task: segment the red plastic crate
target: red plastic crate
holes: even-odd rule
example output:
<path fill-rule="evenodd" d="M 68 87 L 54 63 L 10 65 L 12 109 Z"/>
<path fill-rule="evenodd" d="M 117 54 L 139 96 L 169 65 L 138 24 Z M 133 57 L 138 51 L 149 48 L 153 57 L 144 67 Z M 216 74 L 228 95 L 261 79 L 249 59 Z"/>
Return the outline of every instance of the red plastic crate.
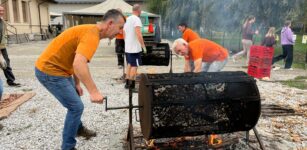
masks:
<path fill-rule="evenodd" d="M 255 66 L 248 66 L 248 70 L 247 72 L 249 75 L 254 77 L 257 78 L 270 77 L 271 69 L 272 68 L 259 68 Z"/>
<path fill-rule="evenodd" d="M 271 68 L 272 62 L 272 58 L 264 58 L 254 57 L 250 57 L 249 62 L 249 66 L 254 66 L 260 68 Z"/>
<path fill-rule="evenodd" d="M 252 45 L 254 46 L 251 46 L 250 51 L 250 57 L 266 58 L 272 58 L 274 54 L 274 48 L 272 47 L 268 47 L 256 45 Z"/>

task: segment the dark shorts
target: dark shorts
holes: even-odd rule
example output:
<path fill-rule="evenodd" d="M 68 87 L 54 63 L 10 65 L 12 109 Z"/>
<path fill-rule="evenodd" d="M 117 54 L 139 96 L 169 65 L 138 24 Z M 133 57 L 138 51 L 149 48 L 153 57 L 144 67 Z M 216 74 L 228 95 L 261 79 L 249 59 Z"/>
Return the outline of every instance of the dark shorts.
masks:
<path fill-rule="evenodd" d="M 141 53 L 126 53 L 126 59 L 127 63 L 134 67 L 142 65 L 141 58 Z"/>
<path fill-rule="evenodd" d="M 115 42 L 115 52 L 118 53 L 124 53 L 125 52 L 124 47 L 125 49 L 125 43 L 123 39 L 116 39 Z"/>

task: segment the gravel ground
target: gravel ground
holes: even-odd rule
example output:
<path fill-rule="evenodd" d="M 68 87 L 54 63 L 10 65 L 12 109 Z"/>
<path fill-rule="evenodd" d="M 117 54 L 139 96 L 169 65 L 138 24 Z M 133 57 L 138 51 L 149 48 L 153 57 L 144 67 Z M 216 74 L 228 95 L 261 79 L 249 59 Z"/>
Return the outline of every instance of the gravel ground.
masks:
<path fill-rule="evenodd" d="M 36 96 L 22 105 L 6 119 L 0 120 L 0 124 L 5 127 L 0 131 L 0 150 L 24 150 L 59 149 L 61 142 L 61 132 L 66 111 L 53 96 L 44 89 L 34 77 L 34 63 L 41 52 L 47 45 L 51 41 L 39 41 L 30 43 L 11 45 L 8 47 L 8 51 L 15 76 L 18 82 L 24 86 L 17 88 L 9 87 L 4 83 L 4 93 L 20 93 L 28 91 L 36 91 Z M 307 91 L 288 87 L 278 83 L 258 81 L 257 83 L 263 100 L 262 104 L 274 104 L 294 109 L 298 111 L 302 111 L 303 115 L 290 116 L 284 117 L 261 117 L 257 125 L 258 130 L 267 149 L 307 149 L 307 131 L 306 106 L 299 106 L 307 103 Z M 94 104 L 90 102 L 88 92 L 82 97 L 85 107 L 82 120 L 87 127 L 94 130 L 98 133 L 97 137 L 87 140 L 83 138 L 77 138 L 77 149 L 86 150 L 103 149 L 123 149 L 128 125 L 128 111 L 124 110 L 108 111 L 104 110 L 105 105 Z M 110 46 L 105 46 L 107 41 L 102 40 L 100 48 L 97 51 L 94 58 L 90 64 L 90 68 L 93 78 L 104 95 L 108 96 L 108 106 L 124 106 L 128 104 L 128 91 L 124 89 L 123 84 L 113 79 L 118 78 L 122 75 L 122 70 L 117 68 L 115 55 L 113 51 L 114 43 Z M 307 71 L 296 69 L 289 71 L 280 69 L 272 72 L 271 80 L 282 80 L 291 79 L 299 75 L 303 75 L 307 76 Z M 141 67 L 139 73 L 167 73 L 170 67 L 151 67 Z M 183 58 L 174 58 L 173 72 L 182 72 L 183 62 Z M 229 62 L 224 70 L 246 70 L 239 65 Z M 137 104 L 137 95 L 135 94 L 133 98 L 135 104 Z M 259 149 L 258 144 L 251 144 L 255 149 Z M 0 74 L 1 80 L 5 79 L 4 75 Z M 246 150 L 246 145 L 241 147 Z M 136 128 L 139 123 L 135 123 Z"/>

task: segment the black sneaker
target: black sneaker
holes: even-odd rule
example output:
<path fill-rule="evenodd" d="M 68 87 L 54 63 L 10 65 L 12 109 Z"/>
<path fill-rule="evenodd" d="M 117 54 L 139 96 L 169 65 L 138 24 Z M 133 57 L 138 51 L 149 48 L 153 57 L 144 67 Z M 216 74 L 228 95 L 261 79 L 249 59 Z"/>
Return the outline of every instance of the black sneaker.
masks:
<path fill-rule="evenodd" d="M 9 87 L 10 86 L 19 87 L 22 85 L 20 83 L 10 82 L 8 82 Z"/>
<path fill-rule="evenodd" d="M 80 128 L 79 129 L 77 133 L 77 136 L 81 136 L 86 138 L 87 141 L 89 139 L 96 136 L 96 132 L 92 131 L 88 129 L 83 126 Z"/>

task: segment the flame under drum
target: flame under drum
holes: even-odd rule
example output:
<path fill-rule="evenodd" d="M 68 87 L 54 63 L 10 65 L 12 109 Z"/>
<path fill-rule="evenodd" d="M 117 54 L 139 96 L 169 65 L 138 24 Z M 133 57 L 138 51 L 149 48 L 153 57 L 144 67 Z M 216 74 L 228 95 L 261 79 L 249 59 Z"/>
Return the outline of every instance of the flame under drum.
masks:
<path fill-rule="evenodd" d="M 138 100 L 141 107 L 139 114 L 141 125 L 141 129 L 145 139 L 162 138 L 185 136 L 193 136 L 197 135 L 229 133 L 239 131 L 249 131 L 256 125 L 260 115 L 261 105 L 260 96 L 255 79 L 242 72 L 215 72 L 213 73 L 201 73 L 153 74 L 142 74 L 139 86 L 139 95 Z"/>

